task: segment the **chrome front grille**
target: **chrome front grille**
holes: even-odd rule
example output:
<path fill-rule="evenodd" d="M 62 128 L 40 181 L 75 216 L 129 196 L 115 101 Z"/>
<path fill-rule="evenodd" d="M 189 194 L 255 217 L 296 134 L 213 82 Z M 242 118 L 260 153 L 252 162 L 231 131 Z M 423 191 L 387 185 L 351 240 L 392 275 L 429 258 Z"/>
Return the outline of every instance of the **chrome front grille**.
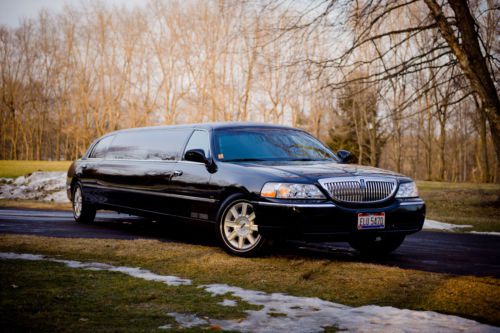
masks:
<path fill-rule="evenodd" d="M 339 201 L 353 203 L 365 203 L 382 201 L 391 197 L 397 189 L 397 183 L 395 179 L 382 177 L 341 177 L 337 178 L 322 179 L 318 181 L 328 192 L 333 199 Z"/>

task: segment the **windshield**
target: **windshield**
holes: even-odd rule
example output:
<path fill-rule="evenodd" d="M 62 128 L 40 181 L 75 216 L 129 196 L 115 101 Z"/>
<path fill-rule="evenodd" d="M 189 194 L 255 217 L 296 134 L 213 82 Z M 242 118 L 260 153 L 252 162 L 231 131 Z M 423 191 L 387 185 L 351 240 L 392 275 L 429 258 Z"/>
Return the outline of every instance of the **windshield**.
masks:
<path fill-rule="evenodd" d="M 219 160 L 228 162 L 249 161 L 332 161 L 338 161 L 335 154 L 313 137 L 304 132 L 292 129 L 270 128 L 239 128 L 237 129 L 228 129 L 216 131 L 214 139 L 216 155 Z"/>

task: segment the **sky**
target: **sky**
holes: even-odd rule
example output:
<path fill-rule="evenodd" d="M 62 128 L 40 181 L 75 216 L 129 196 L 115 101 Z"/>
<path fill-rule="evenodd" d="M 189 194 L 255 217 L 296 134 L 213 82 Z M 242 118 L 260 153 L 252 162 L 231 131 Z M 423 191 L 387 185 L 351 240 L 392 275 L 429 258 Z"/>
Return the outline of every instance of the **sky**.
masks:
<path fill-rule="evenodd" d="M 61 11 L 65 4 L 77 4 L 81 2 L 80 0 L 0 0 L 0 25 L 6 25 L 10 27 L 17 27 L 23 18 L 36 18 L 40 10 L 44 8 L 52 12 L 56 12 Z M 132 7 L 142 4 L 146 1 L 144 0 L 96 0 L 109 4 L 125 4 Z M 82 0 L 87 1 L 89 0 Z"/>

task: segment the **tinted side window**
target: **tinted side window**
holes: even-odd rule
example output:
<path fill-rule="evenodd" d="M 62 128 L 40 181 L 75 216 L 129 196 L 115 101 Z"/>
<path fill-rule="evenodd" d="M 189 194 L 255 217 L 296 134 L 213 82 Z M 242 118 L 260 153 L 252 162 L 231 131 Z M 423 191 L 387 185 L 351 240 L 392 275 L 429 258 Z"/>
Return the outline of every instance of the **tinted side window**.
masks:
<path fill-rule="evenodd" d="M 107 157 L 113 159 L 127 159 L 150 160 L 175 160 L 179 158 L 180 153 L 190 131 L 188 130 L 146 130 L 144 131 L 136 131 L 119 133 L 109 149 Z"/>
<path fill-rule="evenodd" d="M 210 147 L 209 134 L 205 131 L 195 130 L 197 131 L 194 131 L 185 149 L 185 151 L 187 151 L 193 149 L 202 149 L 204 152 L 206 157 L 209 157 Z"/>
<path fill-rule="evenodd" d="M 114 138 L 114 134 L 113 136 L 109 136 L 102 139 L 95 145 L 90 155 L 89 154 L 89 158 L 104 158 L 110 144 L 113 140 Z"/>

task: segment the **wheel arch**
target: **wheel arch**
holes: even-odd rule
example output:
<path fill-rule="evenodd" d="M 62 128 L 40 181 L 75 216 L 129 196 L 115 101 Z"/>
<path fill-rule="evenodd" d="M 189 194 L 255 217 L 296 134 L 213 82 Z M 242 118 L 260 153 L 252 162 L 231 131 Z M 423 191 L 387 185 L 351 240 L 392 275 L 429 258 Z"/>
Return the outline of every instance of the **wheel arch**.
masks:
<path fill-rule="evenodd" d="M 239 187 L 228 187 L 222 191 L 220 198 L 221 198 L 221 202 L 225 200 L 230 196 L 236 194 L 240 194 L 244 196 L 249 198 L 250 197 L 250 193 L 245 188 Z"/>

